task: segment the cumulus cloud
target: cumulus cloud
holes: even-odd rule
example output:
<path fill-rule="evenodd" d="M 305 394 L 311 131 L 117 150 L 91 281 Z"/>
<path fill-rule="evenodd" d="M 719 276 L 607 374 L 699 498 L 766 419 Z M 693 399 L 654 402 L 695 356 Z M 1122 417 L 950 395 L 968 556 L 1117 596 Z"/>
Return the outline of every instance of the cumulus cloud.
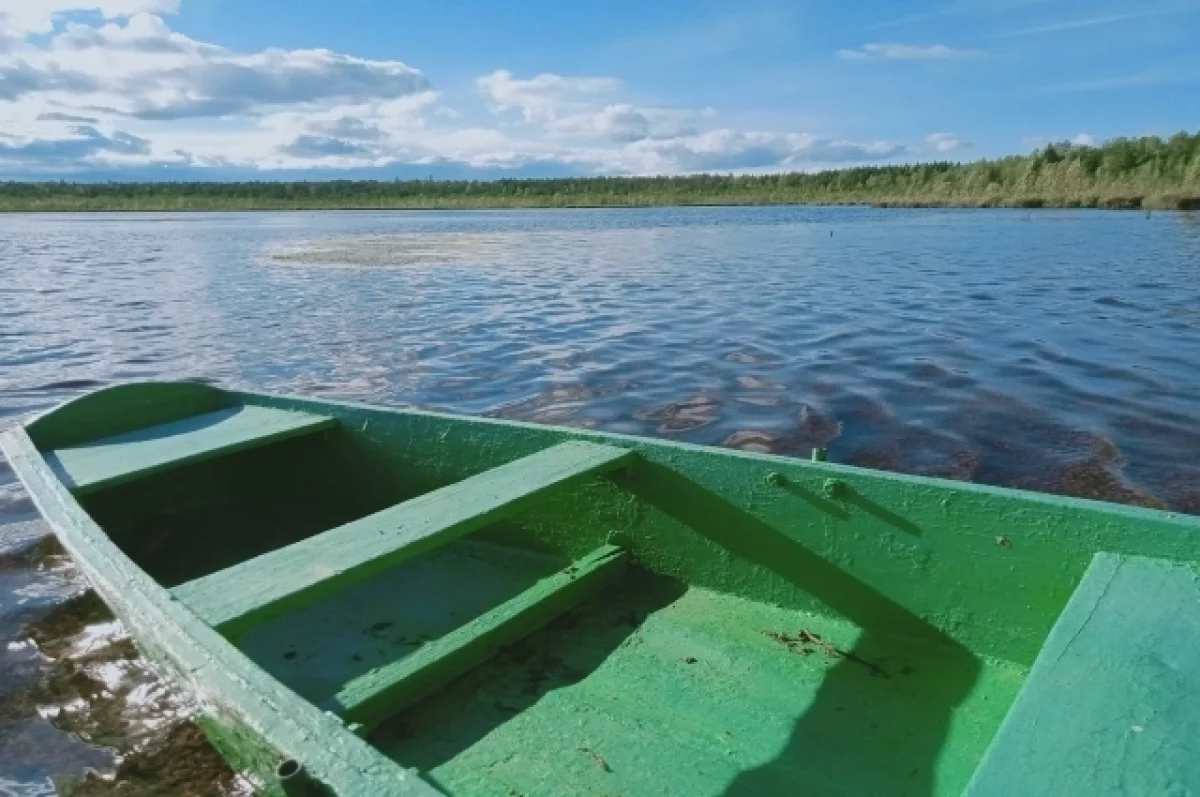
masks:
<path fill-rule="evenodd" d="M 151 14 L 174 13 L 179 10 L 179 0 L 0 0 L 0 31 L 11 35 L 22 36 L 32 33 L 44 33 L 52 30 L 57 19 L 69 12 L 85 11 L 97 13 L 104 19 L 124 18 L 143 13 Z"/>
<path fill-rule="evenodd" d="M 379 97 L 398 96 L 422 90 L 427 85 L 421 74 L 398 62 L 367 61 L 323 50 L 293 51 L 272 50 L 250 56 L 208 59 L 191 67 L 183 66 L 137 78 L 152 83 L 151 94 L 161 97 L 137 103 L 124 112 L 139 118 L 163 120 L 259 113 L 274 106 L 327 102 L 360 102 Z"/>
<path fill-rule="evenodd" d="M 150 141 L 118 130 L 107 135 L 92 126 L 74 126 L 64 136 L 44 139 L 26 139 L 16 138 L 0 143 L 0 163 L 34 164 L 43 167 L 65 167 L 72 169 L 94 165 L 102 165 L 121 161 L 123 156 L 142 156 L 150 153 Z"/>
<path fill-rule="evenodd" d="M 297 158 L 306 159 L 319 159 L 329 157 L 339 157 L 371 155 L 372 149 L 362 144 L 331 136 L 302 135 L 285 145 L 278 147 L 279 151 Z"/>
<path fill-rule="evenodd" d="M 547 132 L 557 136 L 601 137 L 617 142 L 685 135 L 695 133 L 694 121 L 706 113 L 702 111 L 639 106 L 626 102 L 605 102 L 619 95 L 623 88 L 619 80 L 607 77 L 571 77 L 544 73 L 528 79 L 519 78 L 507 70 L 498 70 L 475 81 L 494 113 L 518 110 L 526 123 L 544 125 Z"/>
<path fill-rule="evenodd" d="M 933 133 L 926 137 L 925 143 L 928 148 L 940 153 L 947 153 L 967 149 L 974 146 L 974 142 L 956 134 L 942 132 L 944 133 Z"/>
<path fill-rule="evenodd" d="M 529 79 L 520 79 L 507 70 L 499 70 L 476 79 L 477 86 L 490 101 L 493 110 L 504 111 L 512 109 L 519 110 L 526 122 L 551 121 L 567 110 L 580 107 L 582 98 L 615 93 L 621 89 L 621 82 L 611 77 L 569 77 L 552 74 L 541 74 Z"/>
<path fill-rule="evenodd" d="M 955 48 L 940 44 L 930 45 L 920 45 L 893 43 L 869 43 L 855 49 L 841 49 L 836 52 L 839 57 L 846 60 L 947 60 L 977 57 L 984 53 L 977 50 Z"/>
<path fill-rule="evenodd" d="M 713 113 L 710 108 L 704 111 L 640 107 L 625 102 L 606 106 L 598 110 L 576 113 L 552 120 L 548 125 L 550 132 L 559 135 L 595 136 L 618 142 L 636 141 L 648 138 L 667 138 L 693 134 L 697 131 L 696 122 Z"/>
<path fill-rule="evenodd" d="M 581 159 L 590 159 L 599 167 L 642 174 L 685 172 L 724 171 L 770 168 L 800 168 L 841 163 L 875 161 L 897 156 L 905 152 L 903 145 L 890 142 L 856 143 L 803 134 L 782 134 L 718 129 L 695 135 L 663 139 L 646 139 L 635 142 L 616 152 L 584 153 Z"/>
<path fill-rule="evenodd" d="M 49 121 L 68 122 L 93 125 L 100 121 L 95 117 L 82 116 L 58 112 L 42 112 L 37 117 L 37 121 Z"/>
<path fill-rule="evenodd" d="M 44 48 L 27 47 L 0 64 L 0 99 L 16 99 L 33 93 L 71 95 L 77 104 L 105 110 L 113 114 L 149 120 L 163 120 L 257 114 L 280 106 L 327 103 L 351 103 L 399 97 L 427 90 L 428 84 L 423 74 L 401 62 L 362 59 L 321 49 L 301 50 L 270 49 L 255 53 L 239 53 L 171 31 L 160 17 L 141 14 L 96 28 L 72 22 Z"/>
<path fill-rule="evenodd" d="M 228 54 L 228 50 L 219 46 L 197 41 L 171 30 L 162 18 L 152 14 L 139 13 L 128 17 L 124 24 L 113 22 L 98 27 L 77 23 L 69 23 L 53 38 L 53 48 L 60 52 L 78 52 L 93 49 L 102 49 L 109 53 L 177 54 L 181 55 L 210 56 Z"/>
<path fill-rule="evenodd" d="M 889 142 L 851 142 L 800 134 L 713 129 L 703 130 L 716 115 L 714 109 L 681 109 L 639 105 L 628 102 L 607 102 L 623 91 L 619 81 L 601 77 L 571 77 L 549 74 L 523 79 L 504 69 L 480 78 L 477 83 L 495 114 L 517 110 L 528 127 L 543 135 L 523 156 L 529 160 L 549 158 L 597 172 L 644 174 L 805 167 L 822 164 L 876 161 L 904 153 L 905 147 Z"/>
<path fill-rule="evenodd" d="M 0 62 L 0 100 L 15 100 L 24 95 L 36 92 L 56 92 L 83 93 L 93 91 L 98 87 L 98 83 L 91 77 L 81 72 L 66 70 L 53 63 L 40 67 L 34 66 L 23 60 L 16 58 L 7 63 Z"/>
<path fill-rule="evenodd" d="M 358 141 L 377 141 L 385 137 L 385 133 L 378 124 L 365 122 L 361 117 L 347 116 L 340 116 L 334 119 L 327 120 L 317 119 L 311 121 L 308 126 L 315 132 L 324 136 L 345 140 Z"/>
<path fill-rule="evenodd" d="M 550 170 L 603 173 L 673 173 L 712 170 L 785 169 L 877 161 L 905 154 L 905 145 L 886 141 L 852 141 L 803 133 L 734 129 L 712 109 L 674 107 L 636 102 L 620 81 L 612 77 L 539 74 L 524 77 L 503 69 L 478 77 L 473 107 L 449 108 L 421 71 L 399 60 L 372 60 L 324 49 L 268 49 L 247 53 L 175 32 L 162 15 L 177 10 L 178 0 L 61 0 L 23 5 L 0 0 L 0 176 L 81 172 L 125 166 L 187 165 L 201 177 L 204 167 L 233 168 L 265 173 L 280 169 L 447 165 L 496 169 L 544 167 Z"/>

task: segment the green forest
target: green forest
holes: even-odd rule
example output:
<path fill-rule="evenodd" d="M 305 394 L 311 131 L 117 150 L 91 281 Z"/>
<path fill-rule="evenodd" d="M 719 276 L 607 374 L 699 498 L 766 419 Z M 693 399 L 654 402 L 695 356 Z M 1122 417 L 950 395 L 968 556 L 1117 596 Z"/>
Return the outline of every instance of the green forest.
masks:
<path fill-rule="evenodd" d="M 546 179 L 353 181 L 345 180 L 222 182 L 0 182 L 0 211 L 153 210 L 222 210 L 549 207 L 775 204 L 865 204 L 887 207 L 1078 207 L 1166 209 L 1200 209 L 1200 134 L 1179 133 L 1165 140 L 1156 136 L 1112 139 L 1097 147 L 1055 142 L 1027 155 L 965 163 L 945 162 L 859 167 L 810 173 L 637 177 L 579 177 Z"/>

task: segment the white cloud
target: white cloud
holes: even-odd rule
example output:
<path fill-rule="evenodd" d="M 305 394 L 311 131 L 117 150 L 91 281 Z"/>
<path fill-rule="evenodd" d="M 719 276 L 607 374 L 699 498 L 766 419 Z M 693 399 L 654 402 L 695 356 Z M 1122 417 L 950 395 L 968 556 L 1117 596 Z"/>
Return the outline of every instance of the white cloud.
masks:
<path fill-rule="evenodd" d="M 150 153 L 150 142 L 119 130 L 107 135 L 92 126 L 74 126 L 62 136 L 39 139 L 15 138 L 7 142 L 0 142 L 0 165 L 12 162 L 19 164 L 32 162 L 42 166 L 63 166 L 72 167 L 81 162 L 102 163 L 118 163 L 126 159 L 122 156 L 144 156 Z"/>
<path fill-rule="evenodd" d="M 714 114 L 711 110 L 698 111 L 634 106 L 628 103 L 621 103 L 606 106 L 598 110 L 577 113 L 552 120 L 547 126 L 551 133 L 564 136 L 592 136 L 606 138 L 616 142 L 636 141 L 648 138 L 667 138 L 694 134 L 697 130 L 696 125 L 701 119 Z"/>
<path fill-rule="evenodd" d="M 646 139 L 632 143 L 617 151 L 581 153 L 580 159 L 588 161 L 600 169 L 642 174 L 739 170 L 761 168 L 782 168 L 793 169 L 841 163 L 875 161 L 903 154 L 906 148 L 893 142 L 861 143 L 828 139 L 810 135 L 748 132 L 720 129 L 696 135 L 664 139 Z"/>
<path fill-rule="evenodd" d="M 69 93 L 80 94 L 94 91 L 99 88 L 99 83 L 92 77 L 82 72 L 64 69 L 53 63 L 43 67 L 35 66 L 26 61 L 15 58 L 7 63 L 0 62 L 0 100 L 15 100 L 25 95 L 35 93 Z"/>
<path fill-rule="evenodd" d="M 555 120 L 563 113 L 581 107 L 581 98 L 590 98 L 600 95 L 613 95 L 621 89 L 620 81 L 607 77 L 568 77 L 552 74 L 541 74 L 529 79 L 519 79 L 507 70 L 499 70 L 477 79 L 476 84 L 489 100 L 495 111 L 520 110 L 526 122 Z"/>
<path fill-rule="evenodd" d="M 305 134 L 298 136 L 290 142 L 279 146 L 278 150 L 283 153 L 301 159 L 322 159 L 328 157 L 344 157 L 371 156 L 375 150 L 369 145 L 336 137 Z"/>
<path fill-rule="evenodd" d="M 622 142 L 687 135 L 696 132 L 695 121 L 713 112 L 709 108 L 702 111 L 641 106 L 625 102 L 605 102 L 618 96 L 623 88 L 619 80 L 608 77 L 570 77 L 553 74 L 542 74 L 523 80 L 507 70 L 499 70 L 479 78 L 476 82 L 493 112 L 519 111 L 524 122 L 543 126 L 549 134 L 559 137 L 597 137 Z"/>
<path fill-rule="evenodd" d="M 23 36 L 30 33 L 46 33 L 53 29 L 57 19 L 70 12 L 86 11 L 97 13 L 105 19 L 124 18 L 143 13 L 150 14 L 175 13 L 179 10 L 179 0 L 0 0 L 0 32 L 15 36 Z"/>
<path fill-rule="evenodd" d="M 26 46 L 6 58 L 0 54 L 0 73 L 8 77 L 0 85 L 0 98 L 12 100 L 31 93 L 122 116 L 159 120 L 256 114 L 281 106 L 334 102 L 349 103 L 405 96 L 428 89 L 423 74 L 399 61 L 366 60 L 323 50 L 270 49 L 255 53 L 239 53 L 171 31 L 161 18 L 140 13 L 126 20 L 95 27 L 71 22 L 43 48 Z"/>
<path fill-rule="evenodd" d="M 926 137 L 925 142 L 928 148 L 940 153 L 947 153 L 970 148 L 974 146 L 974 142 L 958 135 L 950 133 L 933 133 Z"/>
<path fill-rule="evenodd" d="M 270 49 L 245 53 L 176 32 L 160 14 L 177 9 L 177 0 L 84 0 L 39 3 L 37 12 L 0 0 L 6 32 L 19 31 L 0 45 L 0 176 L 83 174 L 89 170 L 170 165 L 195 168 L 222 167 L 264 173 L 285 169 L 446 165 L 503 169 L 533 166 L 596 173 L 677 173 L 709 170 L 790 169 L 879 161 L 906 153 L 904 145 L 885 141 L 858 142 L 807 133 L 733 129 L 710 108 L 676 108 L 634 101 L 620 81 L 612 77 L 541 74 L 525 78 L 503 69 L 477 78 L 475 107 L 448 108 L 422 72 L 399 60 L 371 60 L 323 49 Z"/>
<path fill-rule="evenodd" d="M 945 60 L 973 58 L 984 54 L 977 50 L 955 48 L 940 44 L 930 45 L 920 45 L 893 43 L 868 43 L 856 49 L 841 49 L 837 51 L 838 57 L 847 60 Z"/>

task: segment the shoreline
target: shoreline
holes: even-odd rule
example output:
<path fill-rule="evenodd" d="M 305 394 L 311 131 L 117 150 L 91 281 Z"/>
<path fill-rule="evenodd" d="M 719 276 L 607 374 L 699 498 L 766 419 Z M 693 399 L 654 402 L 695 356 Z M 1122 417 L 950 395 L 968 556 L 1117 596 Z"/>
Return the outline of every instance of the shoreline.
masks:
<path fill-rule="evenodd" d="M 296 179 L 264 171 L 247 180 L 202 180 L 203 171 L 187 172 L 183 179 L 92 182 L 0 179 L 0 212 L 316 210 L 462 210 L 466 209 L 755 206 L 864 206 L 886 208 L 1090 208 L 1136 210 L 1200 210 L 1200 134 L 1182 132 L 1170 137 L 1115 138 L 1097 146 L 1058 142 L 1026 154 L 967 162 L 941 161 L 748 174 L 714 173 L 603 176 L 511 177 L 496 179 L 389 179 L 366 172 L 347 174 L 317 170 Z"/>
<path fill-rule="evenodd" d="M 1200 191 L 1196 196 L 1144 197 L 1117 197 L 1086 201 L 1041 198 L 997 199 L 988 198 L 952 200 L 898 198 L 873 200 L 815 201 L 768 199 L 760 201 L 724 201 L 720 200 L 669 202 L 491 202 L 464 204 L 450 202 L 410 203 L 326 203 L 252 202 L 242 205 L 235 203 L 198 203 L 181 206 L 171 203 L 139 203 L 134 206 L 123 206 L 119 203 L 16 203 L 12 206 L 0 206 L 0 215 L 87 213 L 185 213 L 208 212 L 419 211 L 550 210 L 626 210 L 660 208 L 777 207 L 851 207 L 898 210 L 911 209 L 1002 210 L 1081 210 L 1191 212 L 1200 210 Z"/>

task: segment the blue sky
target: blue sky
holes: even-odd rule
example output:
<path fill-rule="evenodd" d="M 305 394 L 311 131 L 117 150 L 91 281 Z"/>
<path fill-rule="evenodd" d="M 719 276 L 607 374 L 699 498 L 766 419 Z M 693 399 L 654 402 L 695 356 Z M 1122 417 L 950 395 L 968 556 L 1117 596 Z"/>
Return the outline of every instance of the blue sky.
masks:
<path fill-rule="evenodd" d="M 1026 151 L 1049 140 L 1101 141 L 1110 137 L 1200 130 L 1200 0 L 951 0 L 947 2 L 627 2 L 384 2 L 377 0 L 0 0 L 0 178 L 184 178 L 191 179 L 426 176 L 454 177 L 808 170 L 856 164 L 987 157 Z"/>

